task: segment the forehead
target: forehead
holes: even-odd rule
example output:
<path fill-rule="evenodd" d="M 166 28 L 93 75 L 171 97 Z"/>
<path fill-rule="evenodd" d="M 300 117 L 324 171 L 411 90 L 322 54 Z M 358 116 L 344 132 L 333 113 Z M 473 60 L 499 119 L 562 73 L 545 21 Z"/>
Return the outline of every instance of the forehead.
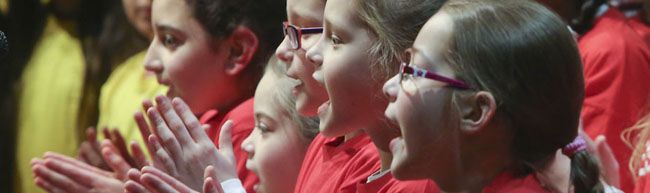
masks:
<path fill-rule="evenodd" d="M 437 61 L 441 59 L 442 55 L 447 49 L 449 45 L 453 32 L 453 24 L 449 15 L 441 11 L 440 11 L 425 23 L 414 42 L 413 47 L 417 50 L 419 50 L 421 54 L 427 57 L 433 61 Z"/>
<path fill-rule="evenodd" d="M 185 0 L 154 0 L 152 3 L 152 22 L 157 23 L 165 22 L 165 24 L 178 23 L 183 23 L 185 19 L 193 18 L 192 13 L 189 6 Z"/>
<path fill-rule="evenodd" d="M 359 12 L 354 11 L 358 6 L 358 0 L 328 0 L 325 7 L 324 14 L 325 19 L 330 23 L 337 24 L 341 26 L 352 26 L 352 21 L 357 21 L 359 20 L 356 14 Z"/>
<path fill-rule="evenodd" d="M 325 5 L 325 0 L 287 0 L 287 11 L 289 14 L 289 20 L 295 20 L 299 18 L 311 19 L 316 20 L 322 20 L 323 13 Z"/>

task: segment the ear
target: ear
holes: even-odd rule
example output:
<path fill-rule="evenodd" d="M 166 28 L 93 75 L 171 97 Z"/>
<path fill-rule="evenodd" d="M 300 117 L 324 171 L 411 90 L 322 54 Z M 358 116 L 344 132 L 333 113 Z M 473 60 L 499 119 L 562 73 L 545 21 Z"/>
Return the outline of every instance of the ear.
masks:
<path fill-rule="evenodd" d="M 469 134 L 479 132 L 489 124 L 493 118 L 496 111 L 496 102 L 493 95 L 489 92 L 484 91 L 480 91 L 472 96 L 465 99 L 461 99 L 459 103 L 460 109 L 461 126 L 460 127 L 462 132 Z"/>
<path fill-rule="evenodd" d="M 230 51 L 229 62 L 225 66 L 225 72 L 230 75 L 236 75 L 240 73 L 252 60 L 258 47 L 258 39 L 256 35 L 252 30 L 247 27 L 241 25 L 234 29 L 229 38 L 230 47 Z"/>

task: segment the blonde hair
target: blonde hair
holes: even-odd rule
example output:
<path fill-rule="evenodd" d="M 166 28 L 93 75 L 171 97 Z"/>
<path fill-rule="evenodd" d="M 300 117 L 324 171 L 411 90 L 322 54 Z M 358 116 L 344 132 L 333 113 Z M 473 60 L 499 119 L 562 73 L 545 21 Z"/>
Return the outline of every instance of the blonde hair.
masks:
<path fill-rule="evenodd" d="M 292 93 L 292 88 L 296 85 L 297 81 L 288 77 L 285 75 L 286 69 L 286 65 L 275 56 L 272 56 L 269 60 L 265 71 L 265 76 L 274 76 L 276 82 L 273 86 L 275 87 L 272 96 L 280 107 L 285 115 L 289 116 L 292 121 L 297 125 L 300 133 L 304 140 L 311 141 L 319 132 L 319 121 L 318 117 L 307 117 L 301 116 L 295 108 L 296 98 Z"/>
<path fill-rule="evenodd" d="M 646 145 L 648 142 L 650 135 L 650 113 L 649 113 L 638 121 L 635 125 L 627 129 L 622 132 L 621 136 L 626 144 L 633 149 L 632 155 L 628 164 L 629 169 L 635 178 L 638 177 L 638 172 L 642 165 L 643 161 L 643 156 L 646 152 Z"/>

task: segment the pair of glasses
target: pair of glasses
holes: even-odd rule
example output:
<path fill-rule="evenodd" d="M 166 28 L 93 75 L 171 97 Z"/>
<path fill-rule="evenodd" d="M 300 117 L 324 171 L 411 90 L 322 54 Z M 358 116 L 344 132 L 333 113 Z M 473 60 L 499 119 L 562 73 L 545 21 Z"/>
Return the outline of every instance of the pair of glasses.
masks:
<path fill-rule="evenodd" d="M 403 85 L 404 77 L 410 75 L 417 77 L 421 77 L 442 82 L 446 83 L 451 86 L 462 89 L 472 89 L 467 83 L 440 75 L 435 73 L 429 72 L 426 70 L 414 67 L 408 66 L 407 62 L 402 62 L 401 67 L 399 73 L 399 79 L 400 85 Z"/>
<path fill-rule="evenodd" d="M 322 33 L 323 29 L 322 27 L 315 27 L 303 28 L 293 25 L 292 25 L 287 22 L 283 22 L 283 30 L 285 37 L 289 36 L 289 39 L 292 49 L 296 50 L 300 48 L 301 46 L 301 36 L 305 34 L 309 34 Z"/>

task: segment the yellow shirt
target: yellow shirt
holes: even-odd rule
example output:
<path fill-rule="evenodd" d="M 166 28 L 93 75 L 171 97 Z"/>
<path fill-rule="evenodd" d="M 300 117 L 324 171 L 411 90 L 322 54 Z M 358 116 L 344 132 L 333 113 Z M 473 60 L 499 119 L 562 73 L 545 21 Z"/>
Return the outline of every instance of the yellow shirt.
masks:
<path fill-rule="evenodd" d="M 75 157 L 77 153 L 80 142 L 84 135 L 78 124 L 77 119 L 83 86 L 85 68 L 83 54 L 80 41 L 63 28 L 61 24 L 53 17 L 48 17 L 45 29 L 33 51 L 31 58 L 26 65 L 21 78 L 21 86 L 18 110 L 16 152 L 16 169 L 14 173 L 15 192 L 34 193 L 43 191 L 34 184 L 30 164 L 30 160 L 35 157 L 41 157 L 46 151 L 52 151 Z"/>
<path fill-rule="evenodd" d="M 154 74 L 145 74 L 146 71 L 143 66 L 146 50 L 131 57 L 113 71 L 102 87 L 100 95 L 99 118 L 97 129 L 105 126 L 110 129 L 117 128 L 123 136 L 127 144 L 134 140 L 140 143 L 141 147 L 146 151 L 146 147 L 143 142 L 142 138 L 136 123 L 134 120 L 133 115 L 136 110 L 144 111 L 141 104 L 143 99 L 152 99 L 159 94 L 164 94 L 167 90 L 166 86 L 158 84 Z M 103 139 L 103 134 L 98 135 Z"/>

